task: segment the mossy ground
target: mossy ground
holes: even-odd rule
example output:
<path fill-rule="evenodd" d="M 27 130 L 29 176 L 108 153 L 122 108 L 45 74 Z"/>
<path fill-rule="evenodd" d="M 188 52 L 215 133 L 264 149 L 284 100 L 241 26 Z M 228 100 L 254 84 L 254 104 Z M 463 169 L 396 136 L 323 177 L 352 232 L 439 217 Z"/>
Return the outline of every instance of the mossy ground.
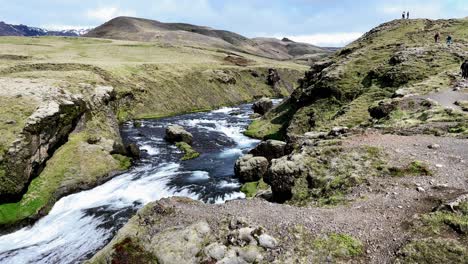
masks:
<path fill-rule="evenodd" d="M 448 263 L 468 263 L 468 250 L 465 244 L 460 243 L 455 240 L 445 239 L 423 239 L 419 240 L 416 240 L 406 245 L 399 253 L 400 257 L 394 263 L 417 263 L 424 264 L 441 263 L 439 264 Z"/>
<path fill-rule="evenodd" d="M 242 185 L 241 190 L 246 196 L 248 198 L 256 197 L 255 196 L 259 190 L 267 190 L 269 187 L 269 185 L 264 182 L 262 178 L 260 181 L 254 182 L 249 182 Z"/>
<path fill-rule="evenodd" d="M 362 242 L 355 238 L 351 236 L 344 234 L 331 233 L 327 236 L 323 238 L 318 238 L 313 241 L 313 245 L 314 249 L 318 252 L 318 254 L 323 256 L 324 261 L 329 258 L 334 259 L 347 259 L 359 256 L 364 253 L 364 248 Z"/>
<path fill-rule="evenodd" d="M 267 139 L 282 140 L 285 138 L 288 126 L 291 118 L 293 117 L 297 110 L 295 106 L 289 100 L 275 108 L 271 111 L 267 113 L 265 117 L 255 120 L 251 123 L 244 133 L 246 135 L 250 137 L 262 139 Z"/>
<path fill-rule="evenodd" d="M 434 174 L 433 173 L 428 166 L 428 165 L 423 162 L 419 161 L 414 161 L 403 167 L 392 167 L 388 168 L 389 174 L 394 177 L 415 176 L 431 176 Z"/>
<path fill-rule="evenodd" d="M 468 263 L 468 203 L 463 201 L 455 211 L 438 210 L 430 213 L 424 214 L 416 221 L 414 231 L 417 236 L 422 238 L 413 240 L 406 245 L 399 251 L 396 263 Z"/>
<path fill-rule="evenodd" d="M 294 252 L 292 256 L 282 260 L 285 263 L 360 263 L 361 258 L 364 256 L 364 245 L 359 239 L 350 235 L 341 233 L 333 233 L 318 235 L 313 235 L 304 227 L 299 225 L 294 227 L 290 231 L 294 236 Z"/>
<path fill-rule="evenodd" d="M 389 118 L 381 120 L 378 123 L 380 127 L 391 130 L 406 129 L 411 129 L 412 127 L 416 127 L 420 125 L 442 123 L 446 122 L 455 124 L 442 131 L 434 131 L 434 134 L 438 135 L 443 134 L 464 135 L 468 135 L 468 131 L 467 127 L 468 121 L 468 114 L 461 111 L 442 107 L 439 105 L 435 105 L 428 107 L 423 107 L 420 105 L 425 103 L 424 101 L 420 103 L 407 104 L 405 107 L 399 107 L 389 115 Z"/>
<path fill-rule="evenodd" d="M 194 159 L 199 157 L 200 155 L 200 153 L 199 153 L 195 150 L 188 144 L 184 142 L 177 142 L 176 145 L 180 150 L 184 152 L 184 156 L 182 158 L 183 161 Z"/>

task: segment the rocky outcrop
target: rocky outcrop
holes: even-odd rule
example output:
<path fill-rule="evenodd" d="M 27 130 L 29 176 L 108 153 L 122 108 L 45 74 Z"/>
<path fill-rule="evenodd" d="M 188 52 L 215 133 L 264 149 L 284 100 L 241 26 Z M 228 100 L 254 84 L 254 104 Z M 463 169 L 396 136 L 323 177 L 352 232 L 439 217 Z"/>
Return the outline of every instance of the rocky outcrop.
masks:
<path fill-rule="evenodd" d="M 79 96 L 70 95 L 65 93 L 61 96 L 45 103 L 38 108 L 28 119 L 22 132 L 6 153 L 5 162 L 6 174 L 0 180 L 0 197 L 5 198 L 19 196 L 30 180 L 41 172 L 46 162 L 57 148 L 66 142 L 69 134 L 73 131 L 77 122 L 86 109 L 85 104 L 83 99 Z"/>
<path fill-rule="evenodd" d="M 268 68 L 267 84 L 273 87 L 277 87 L 276 86 L 281 80 L 281 78 L 277 70 L 275 69 L 270 68 L 269 70 Z"/>
<path fill-rule="evenodd" d="M 234 167 L 235 175 L 239 178 L 241 182 L 254 182 L 260 180 L 264 176 L 268 169 L 269 161 L 264 157 L 255 157 L 252 155 L 245 155 L 237 160 Z"/>
<path fill-rule="evenodd" d="M 270 160 L 279 158 L 287 154 L 286 149 L 287 143 L 282 141 L 274 140 L 266 140 L 268 141 L 263 141 L 248 153 L 254 156 L 256 156 L 265 157 L 269 162 Z"/>
<path fill-rule="evenodd" d="M 254 112 L 255 113 L 259 113 L 257 114 L 263 115 L 265 114 L 273 108 L 273 103 L 271 99 L 267 98 L 263 98 L 253 104 L 252 108 Z"/>
<path fill-rule="evenodd" d="M 140 159 L 141 155 L 141 152 L 137 144 L 133 143 L 126 145 L 126 153 L 125 155 L 130 157 L 134 159 Z"/>
<path fill-rule="evenodd" d="M 233 76 L 233 73 L 227 70 L 214 70 L 213 73 L 214 76 L 212 80 L 225 84 L 229 84 L 233 85 L 237 83 L 235 76 Z"/>
<path fill-rule="evenodd" d="M 193 141 L 193 137 L 191 133 L 187 132 L 182 126 L 176 125 L 171 125 L 166 128 L 166 134 L 165 138 L 168 142 L 175 143 L 180 142 L 184 142 L 190 145 L 191 145 Z"/>
<path fill-rule="evenodd" d="M 264 181 L 272 187 L 273 194 L 273 198 L 277 201 L 281 202 L 290 199 L 292 196 L 292 190 L 295 183 L 295 179 L 302 176 L 302 174 L 305 170 L 305 167 L 303 165 L 304 160 L 304 156 L 300 154 L 296 154 L 289 157 L 286 156 L 279 159 L 275 159 L 271 161 L 271 165 L 268 171 L 264 177 Z"/>
<path fill-rule="evenodd" d="M 468 202 L 468 193 L 466 193 L 459 196 L 454 199 L 448 201 L 439 206 L 436 210 L 439 211 L 447 211 L 456 212 L 461 210 L 461 208 L 460 208 L 463 203 L 467 204 Z"/>
<path fill-rule="evenodd" d="M 377 105 L 371 106 L 368 110 L 372 118 L 379 119 L 387 118 L 395 109 L 396 111 L 397 106 L 394 102 L 390 101 L 391 102 L 384 101 L 380 101 Z"/>
<path fill-rule="evenodd" d="M 111 242 L 86 263 L 164 263 L 168 264 L 191 263 L 261 263 L 275 259 L 281 243 L 265 229 L 261 226 L 251 224 L 245 219 L 241 217 L 223 217 L 221 221 L 210 221 L 193 218 L 180 211 L 181 206 L 190 206 L 202 212 L 207 212 L 201 207 L 210 206 L 184 198 L 168 198 L 149 204 L 142 209 L 122 228 Z"/>

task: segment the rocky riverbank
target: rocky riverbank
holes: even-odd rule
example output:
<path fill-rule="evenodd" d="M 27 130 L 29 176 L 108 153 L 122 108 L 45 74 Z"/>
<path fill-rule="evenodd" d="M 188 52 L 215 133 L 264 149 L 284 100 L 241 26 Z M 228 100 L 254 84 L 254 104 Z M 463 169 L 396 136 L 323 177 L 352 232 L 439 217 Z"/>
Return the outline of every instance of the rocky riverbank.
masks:
<path fill-rule="evenodd" d="M 236 174 L 245 184 L 242 189 L 253 199 L 231 201 L 223 205 L 208 205 L 181 198 L 162 200 L 146 206 L 120 231 L 110 244 L 92 258 L 89 263 L 131 262 L 136 259 L 149 263 L 300 263 L 328 262 L 337 263 L 466 263 L 468 259 L 466 230 L 468 201 L 466 197 L 468 148 L 467 134 L 468 114 L 454 102 L 463 101 L 467 93 L 465 80 L 461 80 L 458 67 L 467 55 L 467 19 L 451 20 L 423 20 L 393 21 L 377 27 L 327 60 L 314 64 L 292 96 L 253 123 L 245 134 L 266 140 L 273 139 L 282 141 L 265 141 L 248 155 L 240 158 L 235 165 Z M 248 258 L 244 247 L 233 247 L 239 237 L 232 234 L 230 224 L 239 219 L 253 232 Z M 432 43 L 432 35 L 436 32 L 456 32 L 460 41 L 450 47 Z M 274 248 L 262 248 L 258 235 L 264 232 L 278 243 Z M 177 247 L 159 251 L 162 236 L 177 242 Z M 199 235 L 210 230 L 210 236 Z M 255 235 L 254 230 L 264 230 Z"/>
<path fill-rule="evenodd" d="M 209 64 L 200 63 L 199 56 L 205 56 L 206 51 L 200 50 L 187 57 L 184 66 L 175 59 L 171 64 L 161 63 L 160 58 L 148 58 L 135 53 L 135 58 L 141 58 L 142 62 L 129 64 L 120 57 L 101 52 L 98 45 L 105 45 L 108 50 L 125 48 L 131 51 L 139 50 L 138 46 L 121 46 L 128 42 L 119 41 L 46 38 L 34 40 L 26 38 L 11 38 L 5 40 L 3 45 L 10 51 L 17 50 L 23 44 L 31 44 L 24 52 L 32 54 L 25 60 L 5 60 L 0 69 L 0 100 L 2 104 L 0 111 L 0 129 L 5 135 L 0 141 L 0 225 L 6 233 L 8 227 L 16 227 L 33 222 L 48 212 L 58 198 L 74 192 L 91 188 L 102 183 L 131 165 L 130 157 L 138 155 L 123 145 L 118 124 L 131 119 L 158 117 L 203 110 L 250 101 L 257 97 L 268 96 L 287 96 L 292 90 L 298 77 L 302 74 L 303 66 L 279 62 L 276 70 L 266 66 L 261 58 L 253 59 L 250 67 L 226 65 L 222 57 L 223 51 L 208 53 L 220 55 L 220 59 L 211 59 Z M 58 47 L 68 46 L 72 55 L 88 49 L 90 57 L 80 58 L 71 63 L 63 59 Z M 146 47 L 155 52 L 164 52 L 169 56 L 180 56 L 180 51 L 161 47 Z M 280 78 L 271 83 L 268 73 L 273 71 Z M 48 61 L 41 58 L 43 52 L 54 55 Z M 37 49 L 37 45 L 47 46 L 47 51 Z M 95 64 L 96 59 L 103 64 Z"/>

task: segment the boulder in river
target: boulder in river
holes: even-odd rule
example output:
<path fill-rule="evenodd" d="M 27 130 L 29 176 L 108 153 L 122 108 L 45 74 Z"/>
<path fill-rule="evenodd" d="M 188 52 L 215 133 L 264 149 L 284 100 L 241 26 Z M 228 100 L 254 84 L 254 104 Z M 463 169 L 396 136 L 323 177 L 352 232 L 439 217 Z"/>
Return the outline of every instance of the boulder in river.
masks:
<path fill-rule="evenodd" d="M 139 147 L 135 143 L 131 143 L 126 146 L 127 157 L 128 156 L 134 159 L 140 159 L 141 153 Z"/>
<path fill-rule="evenodd" d="M 263 115 L 273 108 L 273 103 L 271 99 L 267 98 L 261 98 L 261 99 L 254 103 L 252 107 L 254 113 L 259 113 L 257 114 Z"/>
<path fill-rule="evenodd" d="M 193 137 L 192 134 L 185 130 L 182 126 L 178 125 L 169 125 L 166 129 L 166 134 L 165 139 L 171 143 L 184 142 L 190 145 L 191 145 L 193 141 Z"/>
<path fill-rule="evenodd" d="M 266 140 L 268 141 L 263 141 L 248 153 L 254 156 L 259 156 L 264 157 L 268 160 L 271 161 L 272 159 L 276 159 L 281 157 L 287 154 L 286 151 L 286 142 L 275 140 Z"/>
<path fill-rule="evenodd" d="M 268 169 L 269 164 L 268 160 L 264 157 L 255 157 L 249 154 L 244 156 L 240 158 L 236 161 L 234 170 L 237 177 L 243 182 L 254 182 L 260 180 L 264 176 Z"/>

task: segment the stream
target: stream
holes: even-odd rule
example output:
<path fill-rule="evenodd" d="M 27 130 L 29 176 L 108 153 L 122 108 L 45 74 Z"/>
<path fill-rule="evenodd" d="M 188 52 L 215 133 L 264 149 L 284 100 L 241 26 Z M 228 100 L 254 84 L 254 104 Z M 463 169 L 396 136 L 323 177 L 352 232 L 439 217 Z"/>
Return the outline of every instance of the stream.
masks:
<path fill-rule="evenodd" d="M 97 187 L 61 198 L 53 207 L 49 214 L 38 221 L 34 225 L 0 237 L 0 263 L 22 264 L 27 263 L 78 263 L 88 259 L 109 242 L 119 229 L 145 204 L 162 198 L 174 196 L 183 196 L 209 203 L 222 203 L 226 201 L 246 197 L 240 190 L 240 184 L 234 176 L 233 166 L 237 158 L 255 146 L 259 141 L 244 136 L 242 132 L 250 122 L 251 103 L 232 108 L 224 108 L 210 112 L 196 113 L 154 120 L 141 121 L 141 127 L 136 128 L 130 122 L 123 125 L 121 132 L 125 142 L 135 142 L 142 151 L 142 159 L 130 170 Z M 195 136 L 193 147 L 202 154 L 198 159 L 181 162 L 182 153 L 174 146 L 164 141 L 165 127 L 170 124 L 180 124 Z"/>

